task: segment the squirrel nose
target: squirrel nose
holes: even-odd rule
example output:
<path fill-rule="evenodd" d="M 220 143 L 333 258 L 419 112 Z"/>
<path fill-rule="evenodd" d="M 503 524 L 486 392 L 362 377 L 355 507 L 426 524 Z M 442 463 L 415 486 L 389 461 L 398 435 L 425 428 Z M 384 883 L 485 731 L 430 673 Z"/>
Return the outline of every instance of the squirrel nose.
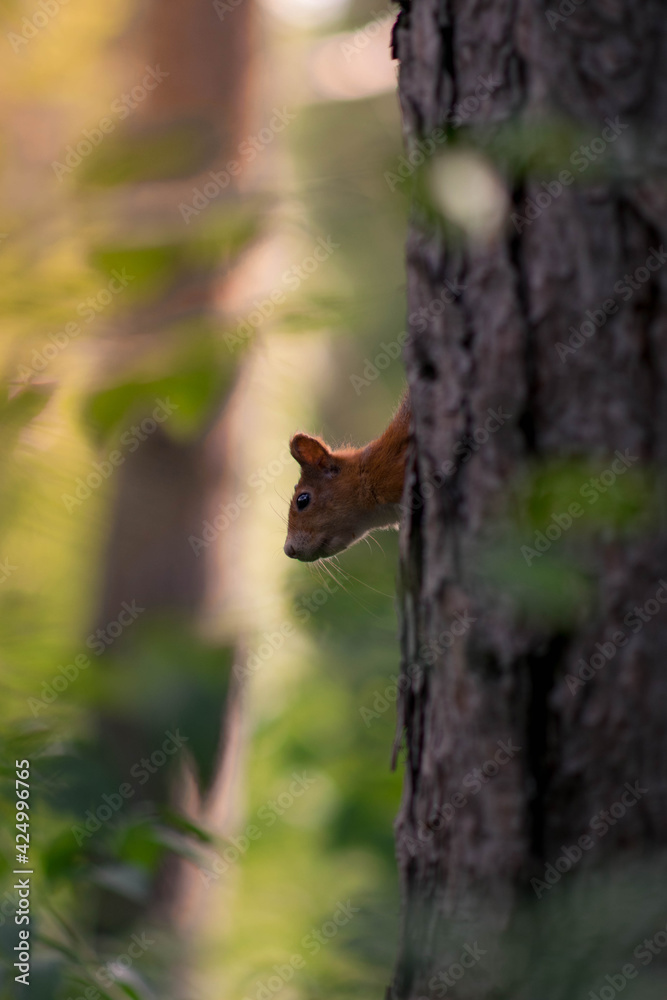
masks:
<path fill-rule="evenodd" d="M 296 551 L 294 547 L 290 542 L 286 542 L 284 546 L 284 551 L 287 556 L 291 558 L 296 558 Z"/>

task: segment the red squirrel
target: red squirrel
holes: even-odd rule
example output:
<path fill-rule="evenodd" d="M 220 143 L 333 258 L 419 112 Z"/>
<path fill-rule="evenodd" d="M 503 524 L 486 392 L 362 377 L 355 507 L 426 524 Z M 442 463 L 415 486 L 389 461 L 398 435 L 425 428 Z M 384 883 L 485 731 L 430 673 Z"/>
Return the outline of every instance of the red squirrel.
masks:
<path fill-rule="evenodd" d="M 354 544 L 374 529 L 398 527 L 403 489 L 411 413 L 407 391 L 394 417 L 382 435 L 363 447 L 332 450 L 319 438 L 298 432 L 290 441 L 291 454 L 301 467 L 301 475 L 290 504 L 288 520 L 288 531 L 284 549 L 287 556 L 309 562 L 334 556 Z"/>

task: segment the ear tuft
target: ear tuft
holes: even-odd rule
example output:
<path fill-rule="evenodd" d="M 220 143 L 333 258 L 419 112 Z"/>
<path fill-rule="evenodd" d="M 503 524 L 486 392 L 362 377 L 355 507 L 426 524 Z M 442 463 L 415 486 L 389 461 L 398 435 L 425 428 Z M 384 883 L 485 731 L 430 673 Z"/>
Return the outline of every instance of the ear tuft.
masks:
<path fill-rule="evenodd" d="M 330 454 L 326 446 L 318 439 L 305 434 L 297 434 L 291 439 L 290 446 L 290 450 L 292 455 L 300 465 L 319 466 Z"/>
<path fill-rule="evenodd" d="M 328 447 L 318 439 L 305 434 L 297 434 L 290 440 L 290 452 L 297 462 L 303 467 L 316 468 L 323 472 L 330 474 L 337 472 L 338 468 Z"/>

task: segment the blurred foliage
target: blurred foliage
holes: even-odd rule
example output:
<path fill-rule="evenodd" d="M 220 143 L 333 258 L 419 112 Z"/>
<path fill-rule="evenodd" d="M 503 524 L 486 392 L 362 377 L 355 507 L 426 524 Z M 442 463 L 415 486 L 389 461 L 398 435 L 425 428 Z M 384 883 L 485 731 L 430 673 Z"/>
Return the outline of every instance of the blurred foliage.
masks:
<path fill-rule="evenodd" d="M 193 123 L 112 138 L 63 184 L 58 182 L 51 163 L 97 119 L 121 81 L 108 47 L 136 10 L 123 2 L 113 9 L 59 10 L 51 29 L 30 38 L 25 52 L 8 52 L 5 69 L 12 95 L 4 113 L 15 144 L 3 145 L 2 238 L 0 242 L 0 295 L 6 320 L 0 362 L 5 393 L 0 401 L 0 451 L 4 465 L 0 507 L 0 550 L 6 567 L 0 589 L 0 647 L 4 670 L 0 717 L 0 866 L 3 882 L 0 905 L 0 997 L 25 996 L 25 986 L 14 981 L 17 942 L 15 868 L 22 868 L 15 849 L 16 761 L 30 760 L 29 857 L 31 876 L 31 997 L 41 1000 L 79 996 L 144 998 L 173 995 L 170 979 L 178 949 L 146 907 L 155 878 L 172 856 L 183 856 L 196 866 L 212 835 L 187 818 L 176 790 L 187 765 L 205 794 L 214 778 L 232 658 L 230 645 L 197 636 L 191 623 L 141 618 L 108 649 L 89 633 L 101 591 L 116 485 L 111 477 L 71 514 L 62 497 L 106 455 L 133 421 L 149 417 L 159 397 L 169 399 L 174 411 L 164 429 L 178 441 L 193 439 L 211 419 L 238 372 L 216 335 L 220 326 L 202 312 L 167 311 L 160 335 L 143 338 L 140 350 L 107 352 L 139 309 L 152 309 L 176 282 L 208 275 L 243 252 L 260 229 L 260 206 L 237 203 L 186 229 L 176 211 L 169 231 L 130 225 L 106 205 L 86 201 L 88 187 L 187 176 L 211 158 L 211 143 Z M 34 10 L 19 2 L 3 13 L 6 31 L 21 32 Z M 138 954 L 131 935 L 152 940 Z"/>
<path fill-rule="evenodd" d="M 218 402 L 230 388 L 236 370 L 207 321 L 190 323 L 172 325 L 170 344 L 164 336 L 152 352 L 146 352 L 137 365 L 124 367 L 114 378 L 107 377 L 107 385 L 86 398 L 84 412 L 89 427 L 109 446 L 112 442 L 111 435 L 127 428 L 134 415 L 150 413 L 157 399 L 164 402 L 163 414 L 168 412 L 169 418 L 165 423 L 165 433 L 177 440 L 194 437 L 216 410 Z"/>
<path fill-rule="evenodd" d="M 119 184 L 142 183 L 188 177 L 196 174 L 213 161 L 217 146 L 215 135 L 207 122 L 169 122 L 147 130 L 119 133 L 102 145 L 85 163 L 77 178 L 81 185 L 115 186 Z"/>
<path fill-rule="evenodd" d="M 534 464 L 522 480 L 510 484 L 504 498 L 506 512 L 496 538 L 490 539 L 479 558 L 478 575 L 485 588 L 494 588 L 496 596 L 511 600 L 520 615 L 536 623 L 572 626 L 585 620 L 593 611 L 591 603 L 599 573 L 598 559 L 601 547 L 650 530 L 655 525 L 659 510 L 659 485 L 646 469 L 633 469 L 615 456 L 593 463 L 574 458 Z"/>
<path fill-rule="evenodd" d="M 325 423 L 335 437 L 369 437 L 386 418 L 403 381 L 400 363 L 360 399 L 348 377 L 384 337 L 403 330 L 403 202 L 392 197 L 381 177 L 385 161 L 401 151 L 395 97 L 303 107 L 285 139 L 298 200 L 272 181 L 238 197 L 225 191 L 185 225 L 177 200 L 191 201 L 196 174 L 214 162 L 215 140 L 198 120 L 122 126 L 72 169 L 52 169 L 100 119 L 126 84 L 113 48 L 132 22 L 137 6 L 130 0 L 109 10 L 65 8 L 1 69 L 12 89 L 11 141 L 1 151 L 5 182 L 0 207 L 0 299 L 6 319 L 0 367 L 7 390 L 0 406 L 3 487 L 0 496 L 0 558 L 10 567 L 0 585 L 0 645 L 4 683 L 0 712 L 0 872 L 0 998 L 23 995 L 14 978 L 15 761 L 30 760 L 31 996 L 39 1000 L 92 997 L 144 999 L 187 995 L 172 970 L 194 963 L 149 906 L 156 879 L 174 856 L 184 858 L 196 883 L 233 843 L 191 819 L 179 789 L 185 766 L 203 796 L 213 788 L 219 763 L 220 727 L 238 642 L 258 647 L 271 615 L 255 620 L 257 639 L 248 634 L 246 612 L 213 638 L 174 618 L 144 614 L 111 647 L 97 651 L 93 632 L 119 483 L 112 475 L 71 511 L 64 500 L 164 398 L 173 409 L 163 431 L 181 445 L 206 432 L 252 351 L 272 337 L 331 338 L 332 371 L 319 414 L 303 406 L 298 417 Z M 359 712 L 397 667 L 392 592 L 397 541 L 387 536 L 372 563 L 363 551 L 346 556 L 344 585 L 330 592 L 297 566 L 279 596 L 298 638 L 251 679 L 250 716 L 253 731 L 244 784 L 247 822 L 259 816 L 260 839 L 235 863 L 229 877 L 235 890 L 230 923 L 217 876 L 203 896 L 201 946 L 192 972 L 206 994 L 244 995 L 294 952 L 307 960 L 291 984 L 301 996 L 380 992 L 390 975 L 398 913 L 392 830 L 401 777 L 389 771 L 393 711 L 366 727 Z M 245 316 L 223 316 L 211 296 L 193 310 L 188 291 L 242 260 L 259 240 L 286 233 L 294 265 L 330 234 L 339 246 L 333 259 L 296 288 L 287 287 L 283 305 L 234 350 L 223 339 Z M 180 178 L 187 182 L 168 213 L 129 212 L 121 197 L 131 184 L 147 195 Z M 326 946 L 308 952 L 302 941 L 349 900 L 355 915 Z M 20 32 L 33 10 L 19 0 L 5 10 L 6 31 Z M 296 776 L 310 783 L 289 809 L 271 813 Z M 249 527 L 273 520 L 272 491 L 248 513 Z M 271 676 L 284 687 L 268 711 L 260 690 Z M 304 618 L 304 600 L 321 591 L 327 602 Z M 152 943 L 133 958 L 129 946 L 145 936 Z M 160 749 L 172 738 L 180 744 L 174 753 Z M 346 405 L 332 388 L 345 386 Z"/>

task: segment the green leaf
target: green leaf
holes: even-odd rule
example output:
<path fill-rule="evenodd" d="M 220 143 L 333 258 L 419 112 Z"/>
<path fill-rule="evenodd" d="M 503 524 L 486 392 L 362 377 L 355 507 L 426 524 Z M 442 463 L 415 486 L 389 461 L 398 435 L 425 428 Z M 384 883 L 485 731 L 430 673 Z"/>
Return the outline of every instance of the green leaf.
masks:
<path fill-rule="evenodd" d="M 140 246 L 110 246 L 99 247 L 91 253 L 91 264 L 102 272 L 105 278 L 111 278 L 115 270 L 127 276 L 128 284 L 124 292 L 124 302 L 157 296 L 171 281 L 184 264 L 184 249 L 182 243 L 174 241 Z"/>
<path fill-rule="evenodd" d="M 48 844 L 42 855 L 42 861 L 46 877 L 54 880 L 71 878 L 75 871 L 81 868 L 82 858 L 82 853 L 73 836 L 71 830 L 66 830 Z"/>
<path fill-rule="evenodd" d="M 163 226 L 156 232 L 155 228 L 134 234 L 133 241 L 109 239 L 92 250 L 90 257 L 91 263 L 108 281 L 115 271 L 124 271 L 131 278 L 123 297 L 145 298 L 156 295 L 169 285 L 177 275 L 189 272 L 211 271 L 242 253 L 257 236 L 261 229 L 267 210 L 265 199 L 235 200 L 221 204 L 211 203 L 203 214 L 186 228 L 178 221 L 174 224 Z"/>
<path fill-rule="evenodd" d="M 38 939 L 41 943 L 63 955 L 71 962 L 77 965 L 83 965 L 82 957 L 71 947 L 45 934 L 39 934 Z"/>
<path fill-rule="evenodd" d="M 20 430 L 41 413 L 49 401 L 54 387 L 53 385 L 41 385 L 37 387 L 31 387 L 23 389 L 11 398 L 4 401 L 0 406 L 0 448 L 7 448 L 11 446 Z"/>
<path fill-rule="evenodd" d="M 183 832 L 190 833 L 201 841 L 208 844 L 215 842 L 216 838 L 213 834 L 191 820 L 166 807 L 162 812 L 162 818 L 164 822 L 173 828 Z"/>
<path fill-rule="evenodd" d="M 117 856 L 123 863 L 138 867 L 146 871 L 155 871 L 164 856 L 164 845 L 156 834 L 156 824 L 150 820 L 131 824 L 122 830 L 117 851 Z"/>
<path fill-rule="evenodd" d="M 113 668 L 106 671 L 104 677 L 106 688 L 102 695 L 106 709 L 120 713 L 140 729 L 148 747 L 160 746 L 167 731 L 179 728 L 185 739 L 183 748 L 194 760 L 202 786 L 208 787 L 215 774 L 221 735 L 223 712 L 226 701 L 233 654 L 232 647 L 205 644 L 185 627 L 153 621 L 135 633 L 135 644 L 113 658 Z"/>
<path fill-rule="evenodd" d="M 489 548 L 480 559 L 480 569 L 486 581 L 496 588 L 504 598 L 509 598 L 520 612 L 530 618 L 565 625 L 575 620 L 588 607 L 591 591 L 590 581 L 575 563 L 556 553 L 549 552 L 529 566 L 520 553 L 521 537 L 516 535 L 514 547 L 507 538 L 507 544 Z"/>
<path fill-rule="evenodd" d="M 128 983 L 119 982 L 119 988 L 134 1000 L 144 1000 L 144 998 Z"/>
<path fill-rule="evenodd" d="M 83 164 L 78 174 L 80 186 L 108 187 L 133 183 L 178 179 L 196 175 L 213 161 L 218 148 L 218 141 L 213 124 L 203 119 L 168 123 L 110 134 L 98 148 Z"/>
<path fill-rule="evenodd" d="M 108 890 L 113 893 L 137 903 L 145 903 L 148 897 L 150 885 L 148 876 L 145 871 L 135 866 L 120 864 L 92 868 L 89 877 L 90 882 Z"/>
<path fill-rule="evenodd" d="M 222 355 L 219 343 L 208 336 L 208 328 L 191 322 L 173 341 L 143 360 L 134 370 L 119 374 L 116 382 L 90 396 L 85 405 L 85 415 L 98 439 L 103 440 L 132 424 L 132 440 L 127 439 L 127 447 L 133 451 L 132 441 L 136 438 L 142 441 L 142 430 L 134 430 L 142 420 L 154 418 L 166 435 L 177 441 L 188 440 L 196 436 L 231 386 L 236 370 L 233 360 L 226 352 Z M 194 342 L 189 344 L 184 336 L 189 332 Z"/>

